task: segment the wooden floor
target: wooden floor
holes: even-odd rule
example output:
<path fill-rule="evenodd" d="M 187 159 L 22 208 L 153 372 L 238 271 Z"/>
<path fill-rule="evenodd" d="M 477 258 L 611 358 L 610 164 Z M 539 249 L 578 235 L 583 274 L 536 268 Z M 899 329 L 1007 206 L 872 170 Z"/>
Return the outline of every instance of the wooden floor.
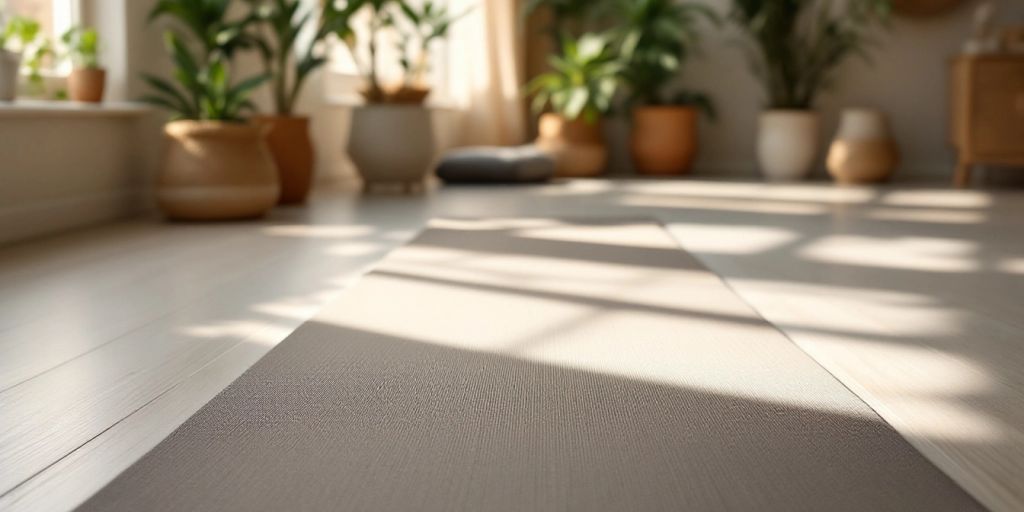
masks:
<path fill-rule="evenodd" d="M 0 249 L 0 510 L 63 510 L 80 503 L 153 446 L 389 250 L 409 239 L 430 217 L 561 216 L 652 216 L 664 222 L 682 245 L 723 277 L 742 297 L 866 401 L 927 456 L 989 507 L 999 510 L 1024 510 L 1024 236 L 1024 193 L 885 188 L 835 188 L 825 184 L 780 185 L 716 182 L 579 182 L 541 187 L 448 189 L 421 197 L 361 197 L 345 192 L 324 194 L 308 209 L 282 209 L 260 224 L 176 225 L 137 220 Z"/>

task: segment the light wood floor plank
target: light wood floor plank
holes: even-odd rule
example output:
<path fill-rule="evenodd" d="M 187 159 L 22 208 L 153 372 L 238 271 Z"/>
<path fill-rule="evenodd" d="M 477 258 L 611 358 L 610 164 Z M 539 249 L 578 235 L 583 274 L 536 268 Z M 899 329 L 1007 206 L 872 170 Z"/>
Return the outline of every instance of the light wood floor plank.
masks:
<path fill-rule="evenodd" d="M 667 224 L 682 246 L 723 277 L 749 303 L 870 404 L 933 461 L 993 510 L 1024 509 L 1024 422 L 1021 417 L 1024 388 L 1024 238 L 1024 194 L 915 188 L 840 188 L 822 184 L 778 185 L 718 182 L 613 182 L 593 180 L 544 187 L 450 189 L 424 198 L 384 197 L 362 199 L 348 193 L 323 195 L 309 210 L 282 210 L 267 221 L 253 224 L 168 226 L 139 220 L 0 249 L 0 385 L 0 411 L 5 425 L 0 434 L 0 508 L 14 510 L 71 508 L 141 455 L 360 272 L 414 233 L 430 216 L 482 216 L 655 217 Z"/>

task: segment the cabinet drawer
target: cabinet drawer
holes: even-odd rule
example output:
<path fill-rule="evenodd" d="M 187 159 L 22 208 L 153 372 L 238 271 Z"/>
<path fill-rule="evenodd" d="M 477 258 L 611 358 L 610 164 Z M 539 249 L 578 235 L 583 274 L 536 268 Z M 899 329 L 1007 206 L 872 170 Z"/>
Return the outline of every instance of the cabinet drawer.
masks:
<path fill-rule="evenodd" d="M 974 148 L 978 153 L 995 156 L 1018 155 L 1024 153 L 1024 61 L 994 61 L 977 63 L 974 78 L 974 92 L 972 100 L 975 114 L 972 120 Z"/>

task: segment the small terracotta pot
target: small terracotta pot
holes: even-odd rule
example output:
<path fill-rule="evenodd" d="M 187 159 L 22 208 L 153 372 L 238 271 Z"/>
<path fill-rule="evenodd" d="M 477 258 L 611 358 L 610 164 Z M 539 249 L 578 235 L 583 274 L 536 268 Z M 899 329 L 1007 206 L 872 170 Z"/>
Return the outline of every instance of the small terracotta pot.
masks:
<path fill-rule="evenodd" d="M 870 109 L 847 109 L 842 114 L 839 130 L 829 150 L 827 161 L 827 169 L 836 181 L 843 184 L 851 184 L 874 183 L 889 180 L 899 162 L 899 151 L 897 145 L 890 135 L 887 118 L 882 112 Z"/>
<path fill-rule="evenodd" d="M 281 189 L 279 204 L 300 204 L 306 201 L 312 186 L 315 157 L 315 153 L 310 133 L 310 118 L 303 116 L 259 116 L 253 119 L 256 124 L 266 126 L 268 130 L 267 143 L 279 173 Z"/>
<path fill-rule="evenodd" d="M 581 119 L 569 121 L 560 115 L 551 113 L 541 115 L 539 122 L 539 136 L 536 142 L 537 146 L 552 155 L 556 162 L 556 177 L 592 177 L 602 175 L 607 165 L 609 156 L 600 122 L 591 124 Z"/>
<path fill-rule="evenodd" d="M 201 220 L 208 221 L 253 218 L 262 216 L 276 204 L 280 193 L 277 171 L 265 140 L 268 128 L 264 126 L 208 121 L 174 121 L 165 126 L 165 133 L 169 141 L 162 172 L 157 183 L 157 204 L 168 218 L 175 220 Z"/>
<path fill-rule="evenodd" d="M 96 68 L 78 68 L 73 70 L 68 77 L 68 94 L 71 101 L 94 103 L 102 102 L 105 88 L 106 72 L 104 69 Z"/>
<path fill-rule="evenodd" d="M 681 106 L 647 106 L 634 108 L 631 141 L 631 154 L 637 173 L 649 175 L 680 175 L 689 172 L 697 152 L 698 125 L 696 108 Z"/>

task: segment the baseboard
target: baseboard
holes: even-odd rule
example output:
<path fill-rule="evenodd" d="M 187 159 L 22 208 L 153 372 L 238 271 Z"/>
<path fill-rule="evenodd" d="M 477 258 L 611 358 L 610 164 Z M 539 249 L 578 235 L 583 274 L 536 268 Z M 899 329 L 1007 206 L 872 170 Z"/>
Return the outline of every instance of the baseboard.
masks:
<path fill-rule="evenodd" d="M 0 209 L 0 245 L 110 221 L 135 215 L 143 211 L 146 203 L 145 196 L 141 190 L 129 190 L 46 200 Z"/>

